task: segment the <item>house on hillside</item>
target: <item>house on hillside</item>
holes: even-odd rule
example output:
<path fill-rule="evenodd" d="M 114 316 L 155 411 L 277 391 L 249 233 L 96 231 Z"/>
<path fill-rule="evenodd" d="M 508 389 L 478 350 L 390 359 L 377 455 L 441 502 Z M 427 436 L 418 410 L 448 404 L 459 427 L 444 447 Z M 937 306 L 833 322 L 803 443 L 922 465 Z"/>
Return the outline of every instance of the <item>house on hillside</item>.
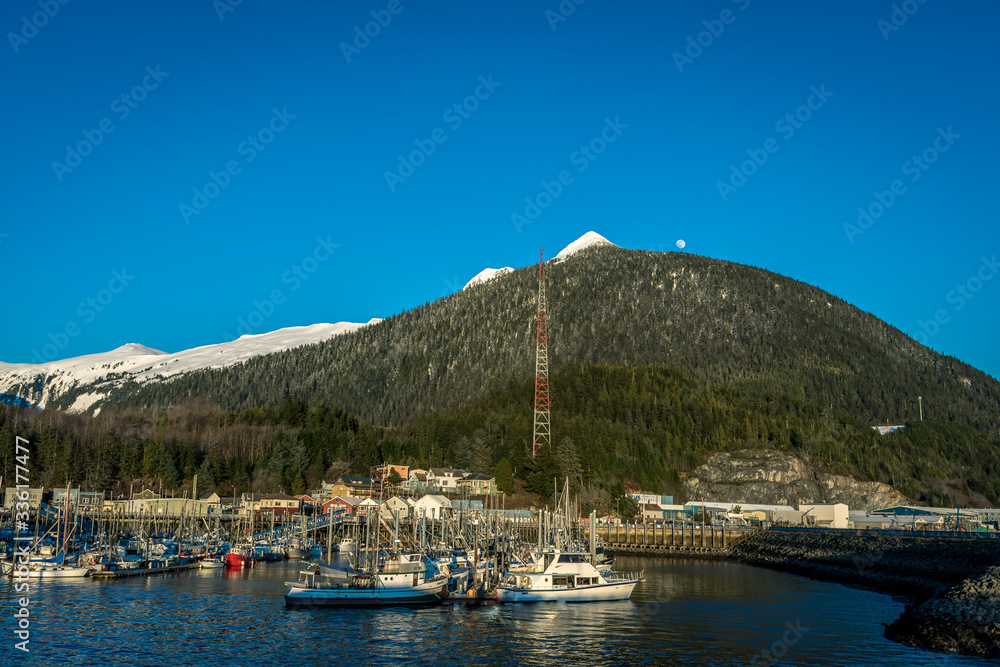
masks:
<path fill-rule="evenodd" d="M 349 496 L 345 497 L 341 496 L 337 496 L 323 503 L 322 508 L 322 513 L 326 513 L 331 511 L 336 512 L 342 510 L 349 515 L 355 515 L 357 506 L 361 503 L 361 499 Z"/>
<path fill-rule="evenodd" d="M 370 473 L 373 482 L 377 483 L 381 481 L 387 484 L 392 472 L 395 471 L 399 478 L 400 483 L 408 479 L 410 470 L 408 466 L 389 464 L 384 465 L 371 468 Z"/>
<path fill-rule="evenodd" d="M 459 469 L 445 468 L 431 468 L 427 474 L 427 482 L 428 488 L 436 488 L 443 492 L 456 492 L 458 489 L 458 483 L 464 476 L 463 471 Z"/>
<path fill-rule="evenodd" d="M 332 495 L 337 496 L 371 497 L 378 494 L 379 485 L 375 484 L 371 478 L 367 477 L 341 475 L 333 484 L 331 488 Z"/>
<path fill-rule="evenodd" d="M 468 495 L 490 495 L 498 492 L 496 484 L 495 477 L 480 473 L 467 473 L 457 483 L 459 491 Z"/>
<path fill-rule="evenodd" d="M 405 489 L 412 492 L 425 490 L 427 487 L 427 471 L 422 469 L 411 469 L 407 479 L 400 485 Z"/>
<path fill-rule="evenodd" d="M 443 495 L 425 495 L 414 504 L 412 516 L 415 518 L 422 517 L 429 519 L 435 520 L 444 518 L 449 515 L 452 507 L 452 501 Z"/>

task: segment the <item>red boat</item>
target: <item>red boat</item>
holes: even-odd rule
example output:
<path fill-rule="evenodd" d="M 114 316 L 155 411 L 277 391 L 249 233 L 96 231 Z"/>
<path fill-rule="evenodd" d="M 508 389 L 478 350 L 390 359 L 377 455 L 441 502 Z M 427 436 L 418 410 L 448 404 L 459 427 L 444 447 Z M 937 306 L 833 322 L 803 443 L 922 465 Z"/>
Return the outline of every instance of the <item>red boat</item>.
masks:
<path fill-rule="evenodd" d="M 255 561 L 253 555 L 252 549 L 245 546 L 233 546 L 227 553 L 225 559 L 226 565 L 230 567 L 252 567 Z"/>

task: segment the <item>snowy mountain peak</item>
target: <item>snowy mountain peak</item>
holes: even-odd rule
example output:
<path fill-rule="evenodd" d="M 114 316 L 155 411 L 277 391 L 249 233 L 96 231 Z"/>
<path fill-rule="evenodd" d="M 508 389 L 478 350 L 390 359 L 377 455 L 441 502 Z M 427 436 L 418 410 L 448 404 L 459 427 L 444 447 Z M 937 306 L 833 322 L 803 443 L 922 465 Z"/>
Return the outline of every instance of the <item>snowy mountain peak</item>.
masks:
<path fill-rule="evenodd" d="M 514 271 L 514 269 L 510 267 L 504 267 L 499 269 L 487 268 L 482 271 L 472 278 L 463 288 L 463 290 L 468 288 L 471 286 L 484 283 Z"/>
<path fill-rule="evenodd" d="M 597 246 L 609 246 L 618 247 L 599 234 L 593 231 L 588 231 L 582 236 L 568 245 L 556 255 L 555 261 L 562 261 L 576 253 L 588 247 Z"/>
<path fill-rule="evenodd" d="M 33 392 L 21 398 L 45 408 L 50 401 L 75 388 L 86 387 L 88 391 L 77 397 L 71 409 L 77 411 L 86 410 L 116 387 L 127 381 L 139 383 L 158 382 L 172 376 L 203 369 L 229 366 L 254 357 L 319 342 L 379 322 L 377 317 L 364 324 L 345 322 L 289 327 L 266 333 L 245 335 L 234 341 L 197 347 L 175 353 L 168 353 L 135 343 L 128 343 L 110 351 L 37 364 L 0 362 L 0 393 Z M 40 387 L 44 387 L 44 395 L 39 396 L 34 393 Z"/>
<path fill-rule="evenodd" d="M 167 355 L 169 353 L 136 343 L 128 343 L 109 352 L 109 354 L 113 354 L 120 357 L 124 357 L 144 355 Z"/>

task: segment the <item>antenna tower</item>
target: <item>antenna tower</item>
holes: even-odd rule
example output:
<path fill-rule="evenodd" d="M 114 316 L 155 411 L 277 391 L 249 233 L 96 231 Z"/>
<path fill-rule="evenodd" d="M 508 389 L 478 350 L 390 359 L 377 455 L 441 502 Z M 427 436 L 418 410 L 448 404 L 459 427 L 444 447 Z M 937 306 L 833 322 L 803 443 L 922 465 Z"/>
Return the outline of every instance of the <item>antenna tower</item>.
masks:
<path fill-rule="evenodd" d="M 534 458 L 539 448 L 550 443 L 549 387 L 548 381 L 547 334 L 547 323 L 545 287 L 545 271 L 544 250 L 540 250 L 538 304 L 536 342 L 536 364 L 533 442 L 532 454 Z"/>

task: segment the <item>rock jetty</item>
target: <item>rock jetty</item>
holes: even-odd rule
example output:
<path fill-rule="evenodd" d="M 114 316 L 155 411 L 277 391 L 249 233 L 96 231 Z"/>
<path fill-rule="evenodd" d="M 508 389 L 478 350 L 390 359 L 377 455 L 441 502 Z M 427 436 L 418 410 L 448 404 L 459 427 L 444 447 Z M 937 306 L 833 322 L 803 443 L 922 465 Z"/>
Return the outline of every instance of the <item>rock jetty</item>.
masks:
<path fill-rule="evenodd" d="M 886 631 L 886 636 L 902 643 L 940 651 L 956 652 L 994 658 L 1000 657 L 1000 567 L 992 567 L 980 576 L 964 580 L 954 587 L 923 602 L 909 605 L 904 613 Z"/>
<path fill-rule="evenodd" d="M 907 537 L 772 529 L 753 536 L 733 547 L 730 557 L 739 562 L 786 571 L 818 579 L 862 586 L 886 593 L 905 596 L 915 600 L 886 631 L 886 637 L 914 646 L 981 656 L 1000 657 L 1000 543 L 994 540 L 969 540 L 928 537 Z"/>

